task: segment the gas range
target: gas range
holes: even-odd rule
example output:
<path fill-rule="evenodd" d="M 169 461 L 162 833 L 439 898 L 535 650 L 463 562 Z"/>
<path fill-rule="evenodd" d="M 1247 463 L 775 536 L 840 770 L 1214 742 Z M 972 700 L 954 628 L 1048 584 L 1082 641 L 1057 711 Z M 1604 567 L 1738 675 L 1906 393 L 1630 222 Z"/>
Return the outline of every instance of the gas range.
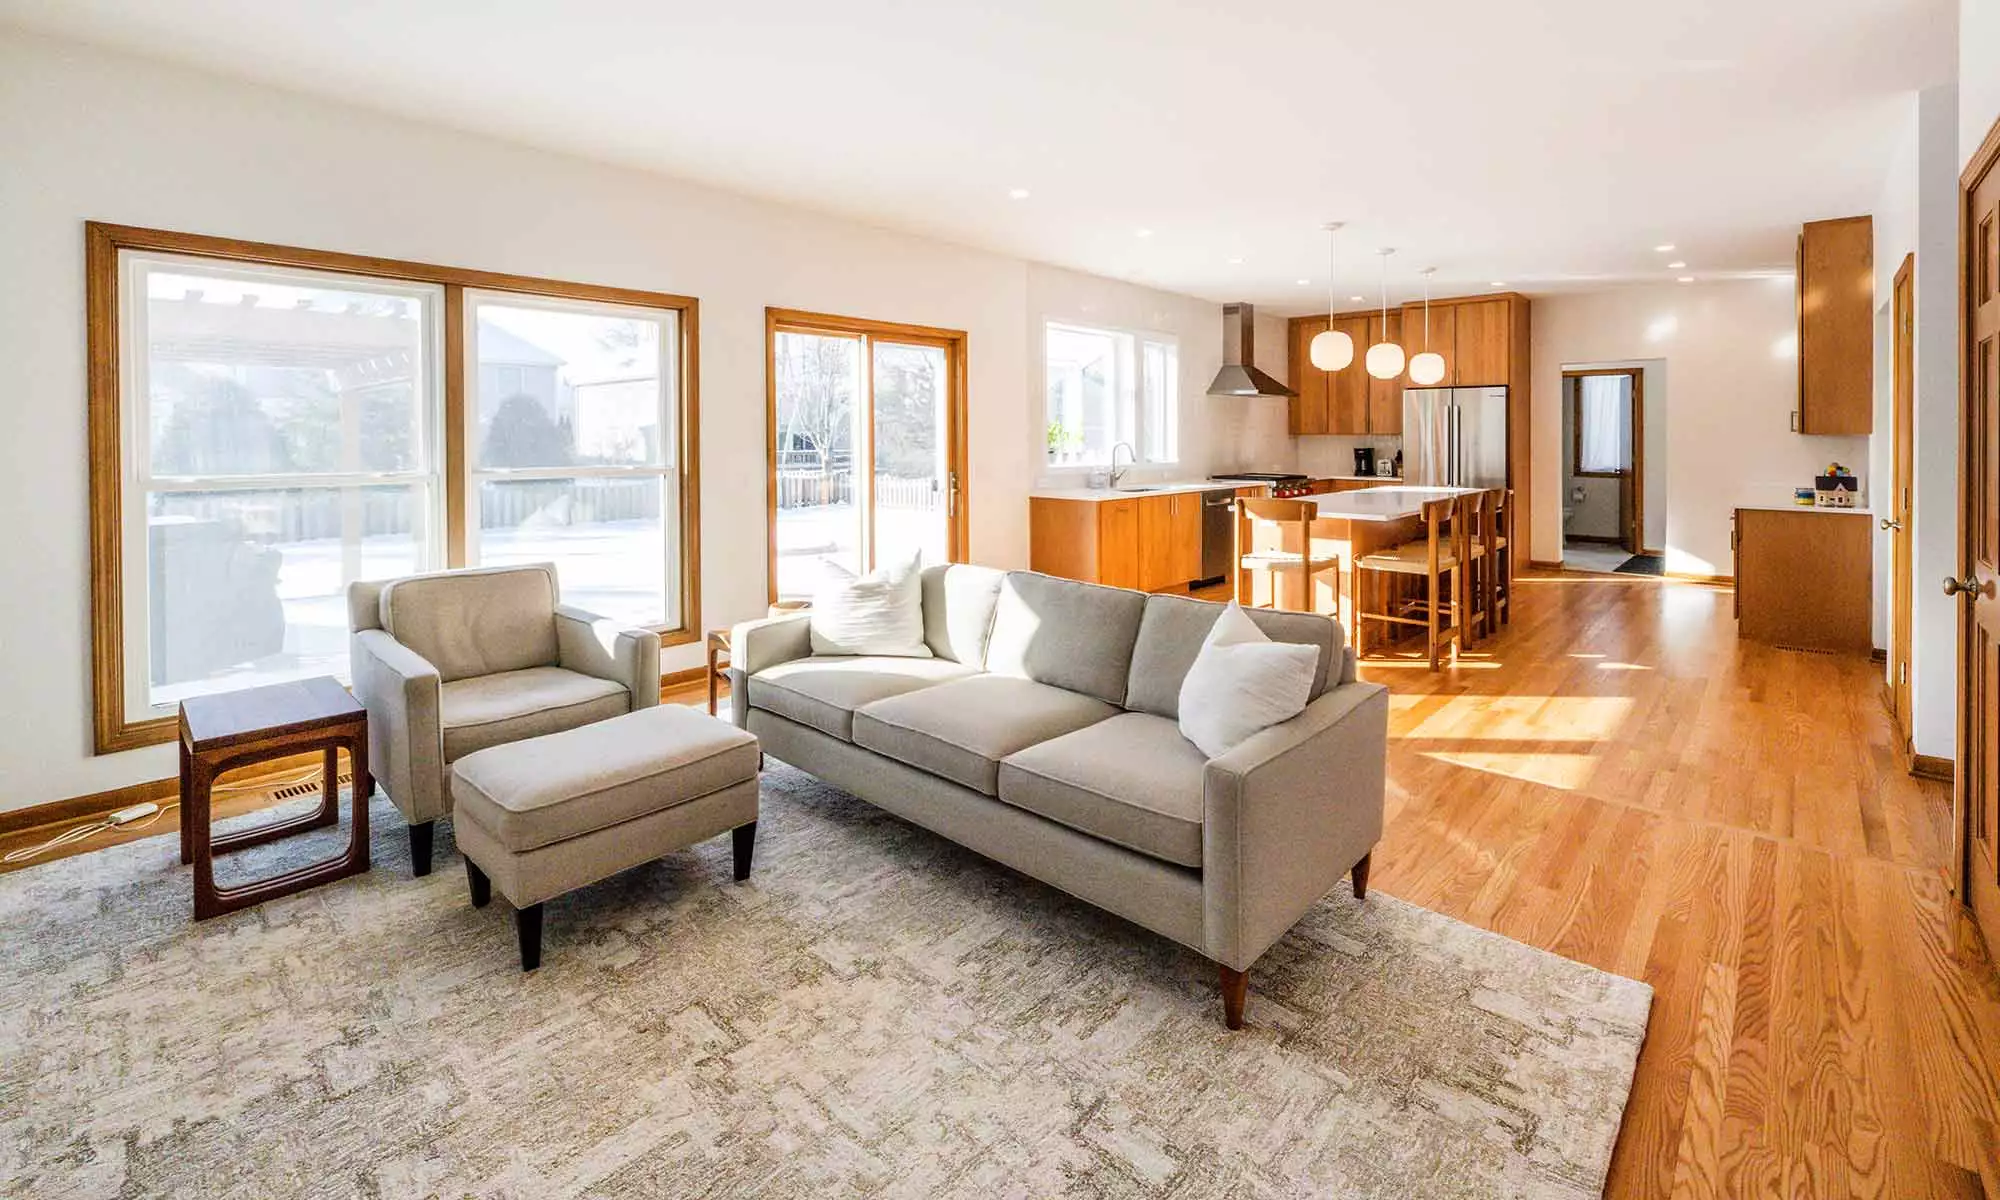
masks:
<path fill-rule="evenodd" d="M 1276 498 L 1293 498 L 1310 494 L 1310 478 L 1304 474 L 1275 472 L 1253 472 L 1248 471 L 1214 475 L 1210 477 L 1213 481 L 1249 484 L 1265 484 L 1271 488 L 1271 495 Z"/>

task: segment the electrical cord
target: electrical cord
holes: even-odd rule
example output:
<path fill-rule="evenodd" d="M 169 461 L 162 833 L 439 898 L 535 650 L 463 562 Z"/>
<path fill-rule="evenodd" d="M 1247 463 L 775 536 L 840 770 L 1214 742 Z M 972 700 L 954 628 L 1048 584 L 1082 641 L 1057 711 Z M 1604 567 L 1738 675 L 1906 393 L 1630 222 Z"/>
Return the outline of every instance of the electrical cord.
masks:
<path fill-rule="evenodd" d="M 97 821 L 67 830 L 35 846 L 16 849 L 0 858 L 0 864 L 10 865 L 27 861 L 60 848 L 82 842 L 111 830 L 145 830 L 158 823 L 168 810 L 180 807 L 178 800 L 161 805 L 147 802 L 121 809 Z M 231 794 L 248 791 L 277 791 L 323 778 L 323 767 L 305 768 L 292 778 L 279 780 L 262 779 L 218 786 L 211 790 L 215 793 Z"/>

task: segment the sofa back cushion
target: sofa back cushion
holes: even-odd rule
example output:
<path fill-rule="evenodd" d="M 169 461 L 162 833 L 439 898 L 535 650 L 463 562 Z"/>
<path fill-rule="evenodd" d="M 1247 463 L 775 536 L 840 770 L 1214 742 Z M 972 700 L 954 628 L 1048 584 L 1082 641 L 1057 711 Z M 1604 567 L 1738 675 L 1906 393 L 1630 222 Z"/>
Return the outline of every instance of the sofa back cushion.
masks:
<path fill-rule="evenodd" d="M 1148 595 L 1133 650 L 1125 708 L 1178 720 L 1181 686 L 1204 641 L 1226 605 L 1170 595 Z M 1345 634 L 1340 623 L 1327 616 L 1252 608 L 1244 610 L 1254 624 L 1273 641 L 1310 645 L 1319 650 L 1310 697 L 1316 698 L 1339 679 L 1345 655 Z"/>
<path fill-rule="evenodd" d="M 1143 593 L 1056 578 L 1031 572 L 1010 571 L 1000 586 L 986 661 L 987 671 L 1024 678 L 1122 705 L 1125 700 L 1134 644 L 1147 598 Z"/>
<path fill-rule="evenodd" d="M 408 577 L 387 583 L 380 593 L 380 624 L 394 639 L 418 653 L 438 669 L 442 682 L 557 664 L 559 657 L 555 617 L 559 591 L 553 563 L 528 566 L 457 571 Z"/>
<path fill-rule="evenodd" d="M 1007 572 L 970 564 L 946 564 L 924 568 L 921 576 L 924 640 L 936 657 L 983 669 L 1000 589 Z"/>

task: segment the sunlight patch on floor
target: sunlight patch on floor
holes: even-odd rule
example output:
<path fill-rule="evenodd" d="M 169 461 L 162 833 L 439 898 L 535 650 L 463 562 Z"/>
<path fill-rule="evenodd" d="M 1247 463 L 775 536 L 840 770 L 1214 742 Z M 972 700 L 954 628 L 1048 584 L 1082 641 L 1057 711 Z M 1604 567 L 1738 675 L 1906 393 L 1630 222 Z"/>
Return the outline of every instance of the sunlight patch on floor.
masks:
<path fill-rule="evenodd" d="M 1528 753 L 1461 751 L 1427 751 L 1425 757 L 1448 764 L 1567 791 L 1579 790 L 1587 785 L 1598 761 L 1596 755 L 1569 753 Z"/>
<path fill-rule="evenodd" d="M 1392 737 L 1463 738 L 1482 741 L 1596 742 L 1613 740 L 1632 712 L 1634 700 L 1623 697 L 1544 696 L 1485 696 L 1465 695 L 1448 698 L 1441 706 L 1435 696 L 1392 696 Z"/>

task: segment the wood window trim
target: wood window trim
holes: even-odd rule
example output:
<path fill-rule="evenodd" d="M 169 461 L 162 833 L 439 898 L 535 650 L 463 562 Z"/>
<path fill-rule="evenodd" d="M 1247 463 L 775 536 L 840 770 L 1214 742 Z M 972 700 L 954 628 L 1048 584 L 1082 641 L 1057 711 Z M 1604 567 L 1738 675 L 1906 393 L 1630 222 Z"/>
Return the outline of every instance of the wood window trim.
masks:
<path fill-rule="evenodd" d="M 466 562 L 466 401 L 464 295 L 466 289 L 550 297 L 668 310 L 677 313 L 680 416 L 678 445 L 681 558 L 678 626 L 658 629 L 663 648 L 694 643 L 700 639 L 699 302 L 690 296 L 469 269 L 189 233 L 85 221 L 87 395 L 91 572 L 93 725 L 95 754 L 103 755 L 174 741 L 175 716 L 132 718 L 126 709 L 125 679 L 119 287 L 121 252 L 148 252 L 434 285 L 443 288 L 443 420 L 446 565 L 457 568 Z"/>
<path fill-rule="evenodd" d="M 766 375 L 767 603 L 778 601 L 778 552 L 777 523 L 779 499 L 777 452 L 776 336 L 782 332 L 874 339 L 899 343 L 935 346 L 946 350 L 950 389 L 947 418 L 949 432 L 948 459 L 959 480 L 955 509 L 947 518 L 947 558 L 953 562 L 964 562 L 969 549 L 968 407 L 968 336 L 965 331 L 767 306 L 764 366 Z M 869 403 L 867 440 L 873 441 L 873 403 Z M 872 394 L 872 364 L 864 364 L 869 376 Z M 873 542 L 872 526 L 867 540 Z"/>
<path fill-rule="evenodd" d="M 1601 478 L 1618 479 L 1637 474 L 1640 460 L 1642 427 L 1640 421 L 1643 376 L 1640 368 L 1607 368 L 1597 369 L 1564 370 L 1562 378 L 1566 381 L 1595 376 L 1623 376 L 1631 379 L 1633 420 L 1632 453 L 1634 466 L 1628 470 L 1605 471 L 1586 471 L 1577 466 L 1582 461 L 1582 390 L 1580 386 L 1574 388 L 1569 401 L 1572 415 L 1571 476 L 1579 478 Z"/>

